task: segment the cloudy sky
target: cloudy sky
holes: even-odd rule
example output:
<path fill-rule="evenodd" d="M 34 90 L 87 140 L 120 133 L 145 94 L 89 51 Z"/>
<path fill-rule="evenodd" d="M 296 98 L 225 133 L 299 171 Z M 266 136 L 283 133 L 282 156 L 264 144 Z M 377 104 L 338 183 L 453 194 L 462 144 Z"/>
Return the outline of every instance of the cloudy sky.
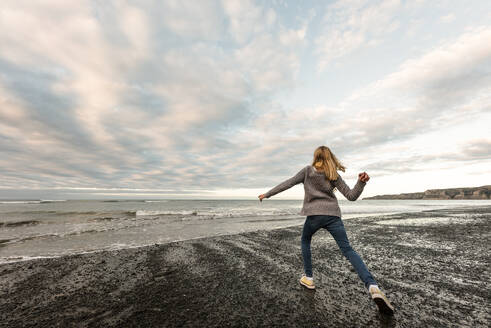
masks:
<path fill-rule="evenodd" d="M 2 0 L 0 6 L 0 198 L 114 198 L 257 197 L 311 163 L 314 148 L 327 144 L 348 169 L 342 175 L 352 187 L 359 172 L 366 171 L 371 177 L 363 196 L 418 191 L 433 188 L 479 186 L 491 183 L 491 1 L 453 1 L 344 0 L 340 1 L 127 1 Z M 303 188 L 300 184 L 274 198 L 303 198 Z"/>

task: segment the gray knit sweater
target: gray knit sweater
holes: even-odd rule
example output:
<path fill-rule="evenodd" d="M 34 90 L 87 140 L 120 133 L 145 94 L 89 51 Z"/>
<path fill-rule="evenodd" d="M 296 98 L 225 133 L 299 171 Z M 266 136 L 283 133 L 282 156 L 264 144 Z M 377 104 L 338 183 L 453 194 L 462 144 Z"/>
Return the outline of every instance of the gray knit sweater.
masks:
<path fill-rule="evenodd" d="M 366 183 L 358 179 L 353 189 L 349 188 L 340 175 L 333 181 L 327 181 L 324 173 L 317 171 L 312 165 L 308 165 L 303 168 L 294 176 L 281 183 L 267 192 L 264 197 L 268 198 L 290 188 L 299 183 L 303 183 L 305 192 L 302 210 L 298 214 L 307 216 L 312 215 L 331 215 L 341 217 L 341 211 L 339 207 L 337 199 L 333 191 L 335 186 L 349 201 L 354 201 L 359 197 L 363 190 Z"/>

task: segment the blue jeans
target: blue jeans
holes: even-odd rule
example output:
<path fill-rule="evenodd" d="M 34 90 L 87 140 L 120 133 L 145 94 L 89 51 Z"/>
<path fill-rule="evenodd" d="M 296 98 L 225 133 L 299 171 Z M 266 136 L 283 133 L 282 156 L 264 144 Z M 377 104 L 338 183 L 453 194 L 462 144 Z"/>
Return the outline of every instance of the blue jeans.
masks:
<path fill-rule="evenodd" d="M 312 277 L 311 246 L 311 239 L 314 233 L 321 228 L 325 228 L 333 236 L 343 255 L 348 259 L 367 288 L 372 284 L 377 284 L 375 280 L 360 257 L 352 248 L 348 240 L 344 225 L 340 217 L 327 215 L 312 215 L 307 217 L 303 228 L 301 242 L 305 273 L 308 277 Z"/>

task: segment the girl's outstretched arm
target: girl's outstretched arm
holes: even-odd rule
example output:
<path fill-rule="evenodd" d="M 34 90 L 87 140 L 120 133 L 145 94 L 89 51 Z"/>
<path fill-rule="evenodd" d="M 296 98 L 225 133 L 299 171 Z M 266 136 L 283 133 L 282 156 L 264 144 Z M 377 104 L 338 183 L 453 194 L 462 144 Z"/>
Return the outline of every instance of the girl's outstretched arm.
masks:
<path fill-rule="evenodd" d="M 303 183 L 305 177 L 305 173 L 308 166 L 307 166 L 303 168 L 294 176 L 281 183 L 270 190 L 266 193 L 258 196 L 261 202 L 263 198 L 268 198 L 274 195 L 290 188 L 297 184 L 302 183 Z"/>
<path fill-rule="evenodd" d="M 369 176 L 365 173 L 360 173 L 359 178 L 353 189 L 352 188 L 351 190 L 339 174 L 338 177 L 334 182 L 335 187 L 349 200 L 351 201 L 355 201 L 361 194 L 367 181 L 369 180 Z"/>

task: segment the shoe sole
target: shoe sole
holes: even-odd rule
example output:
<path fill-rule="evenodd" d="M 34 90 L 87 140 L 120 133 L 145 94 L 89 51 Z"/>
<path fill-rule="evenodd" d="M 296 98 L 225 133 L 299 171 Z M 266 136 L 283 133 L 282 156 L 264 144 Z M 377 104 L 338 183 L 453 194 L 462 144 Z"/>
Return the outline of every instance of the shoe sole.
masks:
<path fill-rule="evenodd" d="M 394 309 L 385 301 L 383 297 L 374 297 L 373 299 L 377 306 L 380 312 L 387 315 L 393 315 L 394 313 Z"/>
<path fill-rule="evenodd" d="M 315 286 L 311 286 L 306 284 L 300 280 L 300 284 L 309 289 L 315 289 Z"/>

